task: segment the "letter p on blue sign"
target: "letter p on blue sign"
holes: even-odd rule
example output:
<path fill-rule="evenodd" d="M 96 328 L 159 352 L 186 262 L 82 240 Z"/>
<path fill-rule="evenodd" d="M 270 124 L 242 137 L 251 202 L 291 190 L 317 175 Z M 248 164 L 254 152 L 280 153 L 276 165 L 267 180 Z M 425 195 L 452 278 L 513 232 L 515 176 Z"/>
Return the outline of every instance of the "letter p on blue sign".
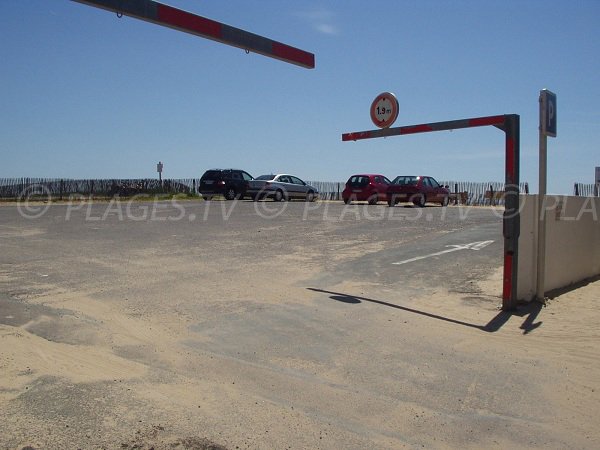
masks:
<path fill-rule="evenodd" d="M 540 100 L 541 104 L 540 125 L 543 134 L 547 136 L 556 137 L 557 133 L 557 101 L 556 94 L 544 88 L 540 93 Z"/>

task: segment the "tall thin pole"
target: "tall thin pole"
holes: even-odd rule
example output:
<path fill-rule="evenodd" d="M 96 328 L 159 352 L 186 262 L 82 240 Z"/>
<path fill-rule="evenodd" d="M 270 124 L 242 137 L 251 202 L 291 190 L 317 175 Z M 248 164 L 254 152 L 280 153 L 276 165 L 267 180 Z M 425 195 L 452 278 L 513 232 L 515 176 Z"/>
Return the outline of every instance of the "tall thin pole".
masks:
<path fill-rule="evenodd" d="M 538 212 L 537 221 L 538 225 L 537 232 L 537 251 L 536 296 L 537 300 L 543 301 L 545 297 L 545 257 L 546 235 L 546 221 L 547 217 L 546 204 L 547 180 L 547 137 L 543 125 L 547 121 L 546 112 L 545 97 L 540 91 L 539 104 L 540 125 L 539 128 L 539 178 L 538 201 Z"/>

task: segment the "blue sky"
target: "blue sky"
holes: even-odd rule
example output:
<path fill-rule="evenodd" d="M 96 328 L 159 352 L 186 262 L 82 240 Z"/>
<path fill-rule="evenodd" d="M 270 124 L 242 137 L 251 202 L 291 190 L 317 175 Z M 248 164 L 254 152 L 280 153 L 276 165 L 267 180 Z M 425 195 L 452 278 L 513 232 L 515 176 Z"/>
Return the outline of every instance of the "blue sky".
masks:
<path fill-rule="evenodd" d="M 600 1 L 513 0 L 391 1 L 169 0 L 170 5 L 315 53 L 317 68 L 310 70 L 177 31 L 67 0 L 3 0 L 0 21 L 0 84 L 3 90 L 0 105 L 0 177 L 132 178 L 156 176 L 156 162 L 164 161 L 164 178 L 199 178 L 206 168 L 240 167 L 255 175 L 287 171 L 307 180 L 344 181 L 353 173 L 428 174 L 440 180 L 497 181 L 504 180 L 504 133 L 492 127 L 430 133 L 342 143 L 341 133 L 375 129 L 368 112 L 372 101 L 381 91 L 395 92 L 401 109 L 393 127 L 500 114 L 521 115 L 521 181 L 529 181 L 532 193 L 538 190 L 538 94 L 545 87 L 557 94 L 558 137 L 548 139 L 548 192 L 572 194 L 574 182 L 593 183 L 594 167 L 600 165 Z"/>

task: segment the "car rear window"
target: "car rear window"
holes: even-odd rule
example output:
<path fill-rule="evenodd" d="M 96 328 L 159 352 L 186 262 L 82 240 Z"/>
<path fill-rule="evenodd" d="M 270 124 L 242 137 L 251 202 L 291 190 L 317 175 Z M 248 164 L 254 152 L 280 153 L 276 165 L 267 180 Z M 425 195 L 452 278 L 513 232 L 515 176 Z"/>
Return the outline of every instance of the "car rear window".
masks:
<path fill-rule="evenodd" d="M 353 176 L 348 180 L 348 184 L 356 187 L 365 186 L 369 184 L 369 177 L 365 176 Z"/>
<path fill-rule="evenodd" d="M 204 175 L 200 178 L 205 179 L 216 179 L 221 177 L 221 171 L 219 170 L 209 170 L 204 173 Z"/>
<path fill-rule="evenodd" d="M 256 180 L 270 180 L 274 179 L 275 175 L 262 175 L 256 178 L 254 179 Z"/>
<path fill-rule="evenodd" d="M 399 176 L 394 179 L 392 183 L 398 185 L 416 185 L 418 182 L 418 177 L 416 176 Z"/>

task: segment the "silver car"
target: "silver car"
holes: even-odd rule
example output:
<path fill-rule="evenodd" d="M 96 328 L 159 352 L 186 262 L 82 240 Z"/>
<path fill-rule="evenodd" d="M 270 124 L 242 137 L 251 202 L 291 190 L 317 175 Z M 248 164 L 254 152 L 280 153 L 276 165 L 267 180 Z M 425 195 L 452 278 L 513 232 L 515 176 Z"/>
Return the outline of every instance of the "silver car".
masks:
<path fill-rule="evenodd" d="M 295 176 L 287 174 L 279 174 L 275 175 L 271 174 L 269 175 L 262 175 L 250 181 L 246 191 L 246 195 L 251 197 L 255 201 L 265 198 L 272 198 L 276 201 L 282 201 L 296 199 L 302 199 L 311 202 L 317 199 L 318 195 L 317 189 Z"/>

